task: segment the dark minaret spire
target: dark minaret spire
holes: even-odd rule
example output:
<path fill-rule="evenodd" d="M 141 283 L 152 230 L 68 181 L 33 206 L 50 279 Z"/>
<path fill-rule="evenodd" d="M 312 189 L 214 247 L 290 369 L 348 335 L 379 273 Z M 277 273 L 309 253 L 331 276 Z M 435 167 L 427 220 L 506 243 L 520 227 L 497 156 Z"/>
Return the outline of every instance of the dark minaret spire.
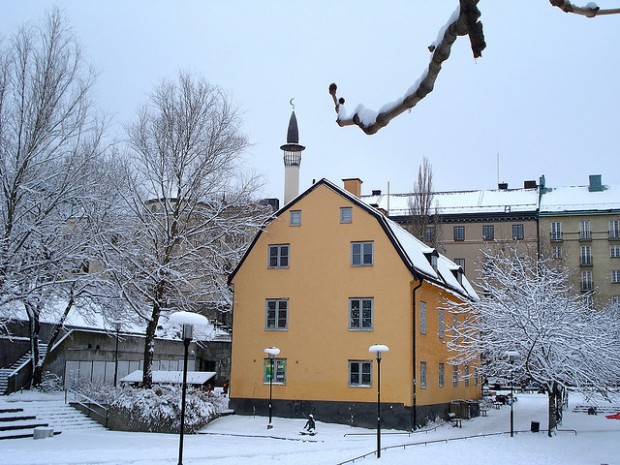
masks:
<path fill-rule="evenodd" d="M 292 98 L 290 102 L 293 109 L 289 122 L 287 134 L 287 143 L 281 146 L 284 153 L 283 157 L 285 168 L 285 182 L 284 203 L 285 205 L 299 195 L 299 173 L 301 161 L 301 152 L 306 148 L 299 144 L 299 135 L 298 126 Z"/>

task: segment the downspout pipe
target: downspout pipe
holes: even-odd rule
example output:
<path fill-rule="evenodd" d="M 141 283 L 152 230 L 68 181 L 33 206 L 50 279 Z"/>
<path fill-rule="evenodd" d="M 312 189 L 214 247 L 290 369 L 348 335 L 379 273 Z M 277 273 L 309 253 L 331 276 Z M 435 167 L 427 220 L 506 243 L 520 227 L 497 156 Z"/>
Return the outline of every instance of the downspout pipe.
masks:
<path fill-rule="evenodd" d="M 418 275 L 418 284 L 412 289 L 412 371 L 413 375 L 412 386 L 413 390 L 412 397 L 411 422 L 411 430 L 415 431 L 417 427 L 417 383 L 416 370 L 417 366 L 416 347 L 416 339 L 417 329 L 416 322 L 417 318 L 416 305 L 416 293 L 423 283 L 422 277 Z"/>

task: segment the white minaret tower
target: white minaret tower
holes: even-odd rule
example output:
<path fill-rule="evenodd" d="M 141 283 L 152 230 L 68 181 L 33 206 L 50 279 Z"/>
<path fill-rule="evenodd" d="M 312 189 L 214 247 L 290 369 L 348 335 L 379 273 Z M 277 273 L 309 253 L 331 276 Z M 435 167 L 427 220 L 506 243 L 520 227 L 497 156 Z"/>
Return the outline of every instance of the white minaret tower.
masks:
<path fill-rule="evenodd" d="M 281 146 L 284 153 L 283 156 L 285 170 L 284 206 L 287 204 L 299 195 L 299 175 L 301 160 L 301 152 L 306 148 L 299 144 L 299 138 L 297 122 L 293 106 L 293 110 L 290 119 L 287 134 L 287 143 Z"/>

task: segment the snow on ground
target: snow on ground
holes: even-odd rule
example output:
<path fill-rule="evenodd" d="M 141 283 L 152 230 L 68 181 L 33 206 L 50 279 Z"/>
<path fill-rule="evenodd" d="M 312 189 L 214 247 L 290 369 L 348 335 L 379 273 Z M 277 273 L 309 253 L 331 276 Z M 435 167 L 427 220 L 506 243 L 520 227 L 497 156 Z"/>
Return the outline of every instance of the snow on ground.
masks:
<path fill-rule="evenodd" d="M 546 396 L 538 394 L 520 394 L 514 406 L 515 430 L 519 432 L 512 438 L 507 434 L 450 441 L 446 439 L 509 431 L 510 406 L 490 410 L 487 416 L 463 421 L 461 429 L 444 424 L 432 431 L 403 434 L 387 430 L 382 437 L 382 447 L 411 444 L 412 446 L 386 449 L 378 461 L 374 455 L 355 461 L 357 465 L 383 463 L 392 465 L 417 464 L 448 465 L 478 465 L 482 464 L 503 465 L 527 464 L 542 465 L 620 465 L 620 421 L 606 419 L 603 413 L 595 416 L 572 412 L 572 406 L 583 402 L 579 395 L 571 394 L 570 407 L 565 413 L 561 431 L 550 439 L 545 432 L 530 433 L 531 421 L 539 421 L 541 429 L 546 429 Z M 233 415 L 218 419 L 207 426 L 200 435 L 185 435 L 183 461 L 185 465 L 213 464 L 217 465 L 276 464 L 314 465 L 335 464 L 374 451 L 376 447 L 376 431 L 317 421 L 318 434 L 313 437 L 298 435 L 306 420 L 273 417 L 274 429 L 267 430 L 267 417 Z M 53 438 L 42 440 L 24 439 L 0 441 L 0 462 L 4 465 L 94 465 L 104 464 L 127 465 L 146 465 L 175 464 L 178 460 L 179 435 L 146 433 L 67 431 Z M 41 402 L 58 396 L 24 393 L 0 398 L 0 406 L 6 402 L 34 399 Z M 432 441 L 442 442 L 423 445 Z"/>

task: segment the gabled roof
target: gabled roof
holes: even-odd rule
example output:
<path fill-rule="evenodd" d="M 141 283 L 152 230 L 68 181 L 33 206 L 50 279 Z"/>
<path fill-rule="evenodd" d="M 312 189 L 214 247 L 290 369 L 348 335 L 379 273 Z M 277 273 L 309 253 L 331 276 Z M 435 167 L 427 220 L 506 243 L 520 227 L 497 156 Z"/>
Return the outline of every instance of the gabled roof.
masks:
<path fill-rule="evenodd" d="M 376 219 L 405 265 L 415 279 L 422 279 L 446 288 L 457 293 L 463 297 L 478 300 L 476 292 L 463 275 L 461 284 L 452 271 L 458 270 L 462 271 L 460 267 L 446 257 L 440 254 L 433 248 L 426 245 L 394 221 L 388 218 L 376 208 L 370 206 L 349 192 L 328 180 L 323 178 L 275 213 L 274 219 L 279 217 L 285 212 L 291 209 L 300 201 L 322 185 L 346 199 Z M 261 230 L 255 237 L 252 243 L 229 278 L 230 284 L 263 232 Z M 437 256 L 437 269 L 434 269 L 430 262 L 430 256 L 433 254 Z"/>

